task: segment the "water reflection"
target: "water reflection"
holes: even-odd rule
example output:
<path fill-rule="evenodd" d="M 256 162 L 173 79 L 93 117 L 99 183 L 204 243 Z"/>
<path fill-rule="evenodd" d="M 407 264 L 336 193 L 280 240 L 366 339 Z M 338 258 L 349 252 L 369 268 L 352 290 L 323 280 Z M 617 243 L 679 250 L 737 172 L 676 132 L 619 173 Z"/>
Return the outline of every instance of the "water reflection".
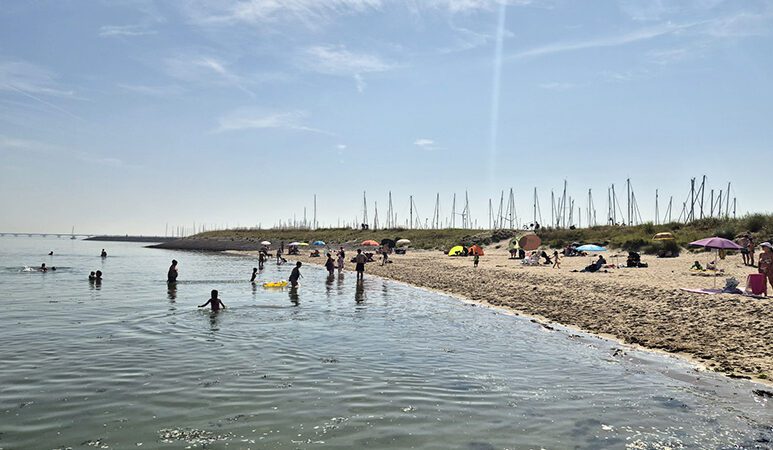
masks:
<path fill-rule="evenodd" d="M 251 285 L 251 287 L 253 298 L 255 298 L 257 293 L 257 284 L 256 282 L 252 282 Z"/>
<path fill-rule="evenodd" d="M 218 331 L 219 329 L 218 325 L 219 313 L 221 311 L 211 311 L 209 314 L 210 323 L 210 327 L 211 331 Z"/>
<path fill-rule="evenodd" d="M 362 279 L 358 279 L 356 283 L 355 294 L 355 302 L 359 304 L 360 303 L 364 302 L 366 298 L 365 295 L 364 283 Z"/>
<path fill-rule="evenodd" d="M 167 286 L 167 297 L 170 302 L 174 302 L 176 300 L 177 296 L 177 288 L 176 283 L 168 283 Z"/>
<path fill-rule="evenodd" d="M 298 288 L 296 287 L 291 287 L 289 290 L 289 296 L 291 303 L 295 306 L 299 306 L 299 301 Z"/>

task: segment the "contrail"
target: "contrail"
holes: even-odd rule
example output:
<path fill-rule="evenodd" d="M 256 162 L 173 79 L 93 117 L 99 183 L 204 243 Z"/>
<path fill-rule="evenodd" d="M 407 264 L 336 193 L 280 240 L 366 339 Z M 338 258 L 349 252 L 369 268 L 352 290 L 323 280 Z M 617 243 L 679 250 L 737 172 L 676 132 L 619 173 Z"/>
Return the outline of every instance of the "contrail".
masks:
<path fill-rule="evenodd" d="M 67 110 L 56 105 L 31 94 L 26 91 L 9 84 L 4 84 L 9 88 L 40 103 L 56 110 L 74 118 L 81 121 L 85 121 L 86 120 L 74 114 Z"/>
<path fill-rule="evenodd" d="M 490 133 L 489 180 L 490 188 L 493 189 L 495 182 L 495 171 L 497 156 L 497 147 L 500 93 L 500 88 L 503 42 L 505 25 L 506 9 L 506 2 L 502 1 L 500 4 L 498 25 L 496 38 L 495 49 L 493 64 L 493 70 Z"/>

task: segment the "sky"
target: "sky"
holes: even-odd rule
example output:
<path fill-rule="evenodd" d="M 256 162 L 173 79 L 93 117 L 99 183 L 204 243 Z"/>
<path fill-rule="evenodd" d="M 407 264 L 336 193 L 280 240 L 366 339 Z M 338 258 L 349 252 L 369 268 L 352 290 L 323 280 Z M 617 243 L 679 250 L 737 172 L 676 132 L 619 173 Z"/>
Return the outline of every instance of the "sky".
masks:
<path fill-rule="evenodd" d="M 707 176 L 706 205 L 710 189 L 725 189 L 729 181 L 739 214 L 773 210 L 769 193 L 773 190 L 773 0 L 601 0 L 590 2 L 561 0 L 267 0 L 3 1 L 0 21 L 0 231 L 56 232 L 164 234 L 183 226 L 270 226 L 312 215 L 315 194 L 319 226 L 360 222 L 365 191 L 371 223 L 377 207 L 383 225 L 390 190 L 398 223 L 406 224 L 410 195 L 423 222 L 432 216 L 438 193 L 442 223 L 450 216 L 454 192 L 459 213 L 467 191 L 473 221 L 487 226 L 489 197 L 497 210 L 502 190 L 514 189 L 519 222 L 531 222 L 536 187 L 543 223 L 549 221 L 552 189 L 559 197 L 565 180 L 586 225 L 589 188 L 601 223 L 607 212 L 608 189 L 614 183 L 625 210 L 625 182 L 630 178 L 643 221 L 654 220 L 655 190 L 659 191 L 661 219 L 673 195 L 673 220 L 679 216 L 693 177 Z"/>

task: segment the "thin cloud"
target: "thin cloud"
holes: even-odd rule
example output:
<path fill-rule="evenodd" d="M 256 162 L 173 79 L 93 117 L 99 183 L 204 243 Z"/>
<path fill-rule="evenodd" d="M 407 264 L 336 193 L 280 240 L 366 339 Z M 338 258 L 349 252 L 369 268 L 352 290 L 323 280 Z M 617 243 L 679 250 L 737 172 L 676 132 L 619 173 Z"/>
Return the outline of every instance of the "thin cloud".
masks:
<path fill-rule="evenodd" d="M 42 155 L 63 157 L 93 164 L 118 168 L 140 167 L 139 165 L 127 164 L 122 160 L 118 158 L 100 156 L 92 153 L 88 153 L 81 151 L 76 151 L 65 147 L 32 140 L 9 137 L 4 135 L 0 135 L 0 150 L 11 151 L 36 153 Z"/>
<path fill-rule="evenodd" d="M 100 27 L 99 36 L 106 37 L 128 37 L 143 36 L 157 34 L 157 31 L 148 28 L 142 25 L 107 25 Z"/>
<path fill-rule="evenodd" d="M 256 129 L 281 129 L 316 133 L 334 136 L 334 133 L 308 126 L 304 123 L 308 115 L 305 111 L 277 112 L 268 113 L 250 110 L 237 110 L 223 117 L 219 120 L 219 125 L 215 132 L 223 132 Z"/>
<path fill-rule="evenodd" d="M 302 65 L 308 69 L 316 72 L 329 75 L 353 77 L 357 90 L 361 93 L 365 90 L 366 84 L 363 74 L 389 71 L 400 66 L 387 61 L 375 54 L 354 52 L 350 51 L 343 46 L 318 45 L 307 48 L 302 54 Z"/>
<path fill-rule="evenodd" d="M 596 48 L 615 47 L 648 40 L 667 35 L 695 26 L 695 24 L 672 25 L 667 24 L 665 25 L 641 29 L 618 35 L 604 37 L 584 40 L 561 42 L 540 46 L 525 50 L 509 55 L 507 59 L 520 59 L 544 56 L 559 53 L 575 51 Z"/>
<path fill-rule="evenodd" d="M 16 91 L 20 90 L 32 94 L 62 97 L 70 97 L 74 96 L 74 91 L 65 89 L 57 82 L 56 77 L 51 71 L 40 66 L 22 61 L 0 61 L 0 90 L 5 90 Z"/>
<path fill-rule="evenodd" d="M 139 85 L 119 83 L 116 86 L 127 91 L 145 95 L 163 97 L 161 96 L 179 95 L 185 91 L 182 87 L 175 85 L 162 85 L 158 86 L 144 85 Z"/>
<path fill-rule="evenodd" d="M 166 72 L 171 76 L 184 81 L 233 87 L 254 96 L 254 93 L 246 87 L 247 80 L 233 71 L 227 63 L 211 56 L 197 55 L 198 56 L 186 57 L 181 56 L 169 58 L 165 61 Z"/>
<path fill-rule="evenodd" d="M 418 147 L 424 150 L 430 151 L 442 148 L 438 146 L 434 140 L 425 138 L 420 138 L 415 140 L 413 144 Z"/>

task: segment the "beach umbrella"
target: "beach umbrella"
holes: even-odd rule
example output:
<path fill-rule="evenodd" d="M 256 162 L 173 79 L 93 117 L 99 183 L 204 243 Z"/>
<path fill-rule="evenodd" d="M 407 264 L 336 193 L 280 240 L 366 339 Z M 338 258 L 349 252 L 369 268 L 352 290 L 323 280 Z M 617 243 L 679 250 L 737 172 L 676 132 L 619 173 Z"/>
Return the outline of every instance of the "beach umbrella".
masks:
<path fill-rule="evenodd" d="M 398 239 L 396 242 L 396 246 L 402 247 L 403 246 L 407 246 L 411 244 L 411 241 L 407 239 Z"/>
<path fill-rule="evenodd" d="M 588 244 L 577 247 L 576 250 L 584 252 L 603 252 L 608 250 L 604 247 L 598 245 L 592 244 Z"/>
<path fill-rule="evenodd" d="M 741 246 L 730 240 L 724 238 L 718 237 L 711 237 L 689 243 L 690 246 L 698 247 L 702 247 L 710 249 L 723 250 L 741 250 Z"/>
<path fill-rule="evenodd" d="M 658 233 L 651 239 L 654 241 L 664 241 L 675 240 L 675 238 L 672 233 L 668 232 L 660 232 L 662 233 Z"/>
<path fill-rule="evenodd" d="M 267 246 L 271 245 L 271 242 L 267 241 L 263 241 L 259 243 L 262 245 L 266 245 Z"/>
<path fill-rule="evenodd" d="M 300 242 L 296 244 L 299 246 L 309 246 L 309 244 L 305 242 Z"/>
<path fill-rule="evenodd" d="M 366 240 L 361 243 L 362 246 L 378 246 L 381 245 L 377 242 L 373 240 Z"/>
<path fill-rule="evenodd" d="M 317 246 L 324 246 L 326 245 L 324 241 L 319 240 L 312 242 L 312 245 Z"/>
<path fill-rule="evenodd" d="M 381 240 L 380 245 L 390 247 L 388 248 L 393 248 L 396 246 L 396 242 L 395 241 L 391 239 L 386 238 Z"/>
<path fill-rule="evenodd" d="M 448 256 L 460 256 L 464 255 L 465 248 L 461 245 L 457 245 L 457 246 L 452 247 L 448 253 Z"/>
<path fill-rule="evenodd" d="M 469 255 L 473 255 L 483 256 L 484 252 L 482 248 L 476 244 L 469 247 L 468 252 Z"/>
<path fill-rule="evenodd" d="M 535 234 L 529 234 L 521 237 L 518 241 L 518 246 L 525 251 L 532 251 L 537 249 L 541 244 L 541 239 Z"/>
<path fill-rule="evenodd" d="M 287 245 L 289 246 L 298 246 L 302 243 L 298 242 L 292 242 Z"/>
<path fill-rule="evenodd" d="M 718 259 L 718 254 L 720 250 L 740 250 L 742 247 L 730 240 L 719 237 L 711 237 L 692 242 L 688 245 L 695 247 L 703 247 L 703 248 L 716 250 L 717 256 L 715 260 Z M 716 273 L 713 278 L 714 280 L 714 287 L 716 287 Z"/>

